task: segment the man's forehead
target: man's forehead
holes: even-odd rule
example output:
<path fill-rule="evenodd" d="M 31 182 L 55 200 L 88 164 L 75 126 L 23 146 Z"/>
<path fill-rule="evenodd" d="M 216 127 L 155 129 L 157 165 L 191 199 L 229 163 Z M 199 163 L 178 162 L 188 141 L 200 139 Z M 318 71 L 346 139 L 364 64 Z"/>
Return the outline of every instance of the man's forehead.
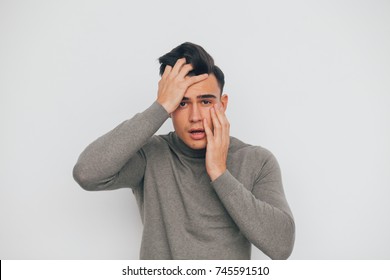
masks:
<path fill-rule="evenodd" d="M 201 98 L 198 96 L 209 95 L 213 95 L 216 97 L 214 98 L 219 98 L 220 94 L 220 89 L 217 81 L 215 76 L 212 74 L 208 76 L 208 78 L 192 85 L 188 88 L 184 96 L 188 98 L 192 99 Z"/>

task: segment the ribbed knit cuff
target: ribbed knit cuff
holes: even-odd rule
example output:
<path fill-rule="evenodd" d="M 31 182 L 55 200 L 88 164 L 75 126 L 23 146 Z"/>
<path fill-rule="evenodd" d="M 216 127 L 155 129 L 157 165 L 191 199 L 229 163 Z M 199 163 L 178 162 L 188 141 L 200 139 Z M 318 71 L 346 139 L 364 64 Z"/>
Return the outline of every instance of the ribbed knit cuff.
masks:
<path fill-rule="evenodd" d="M 231 195 L 235 190 L 239 189 L 241 183 L 227 170 L 215 180 L 211 183 L 220 198 L 222 199 Z"/>
<path fill-rule="evenodd" d="M 147 118 L 146 118 L 151 125 L 154 126 L 160 127 L 169 117 L 169 115 L 165 108 L 156 101 L 151 105 L 151 106 L 141 113 L 144 115 L 147 115 Z"/>

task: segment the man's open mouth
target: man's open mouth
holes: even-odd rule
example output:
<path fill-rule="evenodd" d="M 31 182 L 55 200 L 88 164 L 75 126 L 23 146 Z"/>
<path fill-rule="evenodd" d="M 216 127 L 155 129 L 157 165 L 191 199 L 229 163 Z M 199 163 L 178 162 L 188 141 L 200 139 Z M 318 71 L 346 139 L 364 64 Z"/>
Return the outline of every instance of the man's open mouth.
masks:
<path fill-rule="evenodd" d="M 195 130 L 190 130 L 190 133 L 193 134 L 198 134 L 206 132 L 203 130 L 205 129 L 193 129 Z"/>
<path fill-rule="evenodd" d="M 206 137 L 205 130 L 201 128 L 195 128 L 197 129 L 193 129 L 189 130 L 190 135 L 193 140 L 201 140 L 205 138 Z"/>

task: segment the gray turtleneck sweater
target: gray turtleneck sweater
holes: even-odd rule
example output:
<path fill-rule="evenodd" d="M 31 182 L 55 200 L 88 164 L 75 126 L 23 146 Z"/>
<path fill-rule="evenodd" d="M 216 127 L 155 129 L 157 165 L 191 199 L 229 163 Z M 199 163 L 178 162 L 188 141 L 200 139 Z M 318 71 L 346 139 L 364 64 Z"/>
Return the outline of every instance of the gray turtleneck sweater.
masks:
<path fill-rule="evenodd" d="M 252 243 L 272 259 L 287 259 L 292 252 L 295 233 L 294 221 L 284 194 L 279 166 L 274 156 L 267 149 L 246 144 L 231 136 L 226 171 L 212 183 L 205 169 L 205 150 L 192 150 L 173 131 L 167 135 L 153 135 L 169 117 L 164 108 L 155 101 L 149 108 L 121 124 L 89 145 L 81 154 L 73 170 L 74 179 L 85 189 L 90 191 L 109 190 L 127 187 L 132 189 L 137 201 L 144 227 L 140 255 L 140 259 L 250 259 Z"/>

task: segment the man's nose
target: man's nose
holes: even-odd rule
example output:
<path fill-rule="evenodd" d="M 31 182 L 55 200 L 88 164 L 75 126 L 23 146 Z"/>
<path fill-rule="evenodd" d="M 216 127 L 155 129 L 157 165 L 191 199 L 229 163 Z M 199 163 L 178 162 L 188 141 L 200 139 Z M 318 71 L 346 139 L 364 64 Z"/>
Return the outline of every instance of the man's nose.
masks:
<path fill-rule="evenodd" d="M 191 109 L 189 118 L 190 122 L 197 122 L 202 120 L 201 112 L 200 111 L 197 104 L 194 104 Z"/>

